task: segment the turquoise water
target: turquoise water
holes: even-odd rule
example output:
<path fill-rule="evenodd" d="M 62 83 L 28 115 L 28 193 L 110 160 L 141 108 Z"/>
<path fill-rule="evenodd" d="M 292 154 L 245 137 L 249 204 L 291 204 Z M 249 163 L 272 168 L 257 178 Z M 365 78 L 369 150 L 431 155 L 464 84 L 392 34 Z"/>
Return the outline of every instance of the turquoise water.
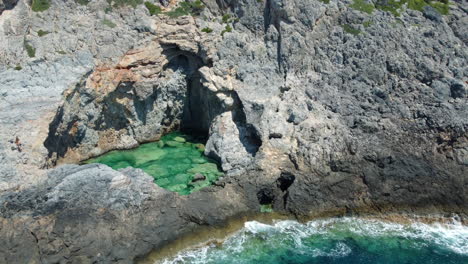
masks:
<path fill-rule="evenodd" d="M 204 150 L 203 139 L 198 137 L 175 132 L 162 137 L 158 142 L 148 143 L 131 150 L 113 151 L 93 159 L 88 160 L 84 163 L 100 163 L 105 164 L 114 169 L 120 169 L 128 167 L 139 168 L 155 178 L 155 183 L 164 188 L 185 195 L 210 185 L 218 179 L 222 174 L 215 161 L 208 158 L 203 155 Z M 201 179 L 193 181 L 197 175 Z"/>
<path fill-rule="evenodd" d="M 448 264 L 468 264 L 468 227 L 457 223 L 447 224 L 425 224 L 421 223 L 401 224 L 383 221 L 355 218 L 339 218 L 313 221 L 303 224 L 293 221 L 279 221 L 273 224 L 264 224 L 254 221 L 245 223 L 244 228 L 232 236 L 226 239 L 222 245 L 210 245 L 182 252 L 173 258 L 164 260 L 163 263 L 180 263 L 221 264 L 225 263 L 248 264 L 267 263 L 271 264 L 282 263 L 296 264 L 331 263 L 350 264 L 354 263 L 367 264 L 417 264 L 421 263 Z"/>

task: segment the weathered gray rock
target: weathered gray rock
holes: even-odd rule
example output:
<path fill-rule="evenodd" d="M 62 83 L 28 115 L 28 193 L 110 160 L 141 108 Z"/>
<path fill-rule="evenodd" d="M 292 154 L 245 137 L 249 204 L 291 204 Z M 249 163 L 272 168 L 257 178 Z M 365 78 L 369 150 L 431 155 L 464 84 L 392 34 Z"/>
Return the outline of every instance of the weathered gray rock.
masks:
<path fill-rule="evenodd" d="M 223 170 L 232 174 L 238 174 L 245 171 L 252 162 L 253 158 L 258 150 L 258 145 L 250 139 L 245 127 L 236 124 L 235 117 L 232 112 L 227 112 L 216 117 L 210 130 L 210 136 L 206 145 L 205 154 L 218 160 L 222 165 Z"/>
<path fill-rule="evenodd" d="M 104 18 L 116 19 L 117 15 L 96 11 L 100 2 L 79 9 L 94 32 L 73 34 L 76 27 L 61 23 L 57 34 L 70 37 L 62 44 L 70 52 L 83 49 L 100 61 L 111 61 L 107 67 L 97 67 L 85 76 L 84 66 L 61 83 L 56 79 L 44 81 L 47 71 L 39 71 L 37 76 L 21 78 L 21 71 L 3 71 L 0 87 L 3 109 L 19 109 L 2 114 L 1 136 L 13 141 L 18 132 L 11 133 L 10 129 L 20 123 L 25 150 L 21 154 L 10 142 L 0 142 L 1 203 L 0 239 L 7 242 L 0 247 L 0 260 L 6 262 L 41 259 L 45 262 L 128 262 L 202 225 L 217 225 L 231 217 L 258 211 L 260 204 L 272 204 L 274 210 L 299 216 L 330 215 L 368 212 L 451 213 L 467 214 L 468 161 L 467 32 L 466 2 L 454 1 L 448 16 L 442 16 L 429 7 L 423 11 L 402 10 L 400 18 L 376 9 L 372 15 L 349 8 L 350 2 L 332 1 L 328 4 L 313 0 L 232 0 L 207 1 L 203 16 L 197 19 L 187 18 L 150 17 L 142 7 L 118 11 L 128 15 L 112 29 L 96 25 Z M 184 197 L 160 189 L 141 171 L 130 169 L 117 172 L 101 165 L 60 167 L 48 172 L 47 176 L 24 178 L 48 156 L 50 162 L 80 161 L 112 149 L 133 147 L 177 128 L 199 130 L 208 136 L 206 154 L 219 160 L 226 175 L 214 186 Z M 1 33 L 8 36 L 1 43 L 15 43 L 1 51 L 10 51 L 2 59 L 12 66 L 30 60 L 18 44 L 22 39 L 12 32 L 22 32 L 37 48 L 39 58 L 50 58 L 49 44 L 41 48 L 36 37 L 28 33 L 20 14 L 27 13 L 26 5 L 22 1 L 0 17 Z M 66 84 L 73 86 L 63 94 L 64 101 L 49 128 L 39 134 L 35 121 L 46 112 L 50 114 Z M 56 12 L 60 22 L 77 6 L 72 3 L 55 3 L 48 14 Z M 43 92 L 52 98 L 43 112 L 33 97 Z M 219 17 L 225 13 L 233 15 L 232 32 L 220 32 L 226 28 Z M 35 25 L 50 26 L 49 18 L 32 17 Z M 70 63 L 56 74 L 65 75 L 71 65 L 90 65 Z M 43 84 L 25 89 L 24 85 L 38 80 Z M 30 69 L 40 69 L 46 62 L 34 62 Z M 205 27 L 213 29 L 212 33 L 200 32 Z M 13 183 L 26 178 L 27 185 Z M 122 43 L 115 41 L 122 33 Z M 47 135 L 46 148 L 41 146 Z"/>
<path fill-rule="evenodd" d="M 248 203 L 239 187 L 228 186 L 217 192 L 203 191 L 188 197 L 182 197 L 163 189 L 152 183 L 153 179 L 140 170 L 124 169 L 117 172 L 104 165 L 84 165 L 86 166 L 65 165 L 50 172 L 46 181 L 30 189 L 16 193 L 0 195 L 1 208 L 0 213 L 0 235 L 2 242 L 0 249 L 0 261 L 4 263 L 14 263 L 21 259 L 36 262 L 52 263 L 68 261 L 86 263 L 103 262 L 132 263 L 134 258 L 143 255 L 153 248 L 161 246 L 183 234 L 196 229 L 199 225 L 218 224 L 226 218 L 251 210 L 256 206 L 255 202 Z M 219 208 L 217 212 L 210 210 L 212 206 Z M 235 199 L 222 199 L 228 195 Z"/>

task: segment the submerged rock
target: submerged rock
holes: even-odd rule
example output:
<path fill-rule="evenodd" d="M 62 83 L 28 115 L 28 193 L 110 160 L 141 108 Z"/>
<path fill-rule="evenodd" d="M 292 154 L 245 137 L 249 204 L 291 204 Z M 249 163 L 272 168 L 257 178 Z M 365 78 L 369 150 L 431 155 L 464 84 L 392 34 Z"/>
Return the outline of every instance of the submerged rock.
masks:
<path fill-rule="evenodd" d="M 202 181 L 206 179 L 207 178 L 203 175 L 199 173 L 196 173 L 193 178 L 192 181 L 193 182 Z"/>
<path fill-rule="evenodd" d="M 175 136 L 174 141 L 183 143 L 187 141 L 182 137 L 176 137 Z"/>

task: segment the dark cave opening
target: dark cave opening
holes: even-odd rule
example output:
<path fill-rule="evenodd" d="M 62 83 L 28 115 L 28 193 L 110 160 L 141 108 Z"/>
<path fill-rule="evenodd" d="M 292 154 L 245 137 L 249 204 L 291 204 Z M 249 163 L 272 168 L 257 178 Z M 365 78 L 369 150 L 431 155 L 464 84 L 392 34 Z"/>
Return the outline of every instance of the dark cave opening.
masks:
<path fill-rule="evenodd" d="M 187 85 L 186 95 L 183 104 L 183 112 L 181 117 L 179 129 L 183 133 L 203 136 L 207 139 L 210 126 L 214 118 L 219 114 L 223 112 L 223 108 L 215 93 L 204 87 L 201 81 L 201 77 L 198 70 L 205 65 L 200 57 L 190 53 L 181 50 L 175 47 L 167 47 L 165 52 L 169 62 L 164 68 L 164 70 L 180 71 L 185 77 Z"/>
<path fill-rule="evenodd" d="M 197 72 L 195 72 L 187 77 L 187 95 L 184 107 L 180 128 L 182 132 L 191 133 L 204 134 L 208 136 L 209 129 L 214 118 L 223 112 L 223 108 L 215 93 L 204 87 L 201 81 L 201 75 Z"/>
<path fill-rule="evenodd" d="M 288 172 L 282 172 L 280 176 L 277 180 L 277 185 L 280 189 L 280 190 L 284 192 L 288 190 L 288 189 L 294 182 L 296 177 L 292 174 Z"/>
<path fill-rule="evenodd" d="M 185 74 L 189 74 L 194 70 L 190 68 L 191 64 L 190 60 L 189 59 L 186 55 L 182 54 L 179 54 L 169 60 L 169 62 L 164 68 L 164 70 L 171 69 L 175 71 L 181 69 Z"/>
<path fill-rule="evenodd" d="M 257 193 L 257 198 L 261 206 L 262 205 L 268 205 L 272 204 L 275 198 L 275 196 L 272 190 L 266 188 L 259 190 Z"/>

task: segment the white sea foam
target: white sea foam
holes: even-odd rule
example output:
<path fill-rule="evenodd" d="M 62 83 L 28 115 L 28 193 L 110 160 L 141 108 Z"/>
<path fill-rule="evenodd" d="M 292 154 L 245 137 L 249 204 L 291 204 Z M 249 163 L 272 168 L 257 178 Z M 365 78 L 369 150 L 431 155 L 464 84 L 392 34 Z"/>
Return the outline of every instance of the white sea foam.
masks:
<path fill-rule="evenodd" d="M 344 243 L 342 242 L 338 242 L 335 247 L 332 248 L 327 250 L 316 248 L 308 249 L 305 253 L 304 251 L 304 255 L 309 255 L 315 257 L 328 257 L 339 258 L 344 257 L 348 255 L 352 252 L 351 248 Z"/>
<path fill-rule="evenodd" d="M 256 221 L 249 221 L 251 222 L 246 222 L 244 225 L 244 230 L 253 234 L 255 234 L 269 232 L 275 231 L 274 227 L 270 225 L 261 223 Z"/>

